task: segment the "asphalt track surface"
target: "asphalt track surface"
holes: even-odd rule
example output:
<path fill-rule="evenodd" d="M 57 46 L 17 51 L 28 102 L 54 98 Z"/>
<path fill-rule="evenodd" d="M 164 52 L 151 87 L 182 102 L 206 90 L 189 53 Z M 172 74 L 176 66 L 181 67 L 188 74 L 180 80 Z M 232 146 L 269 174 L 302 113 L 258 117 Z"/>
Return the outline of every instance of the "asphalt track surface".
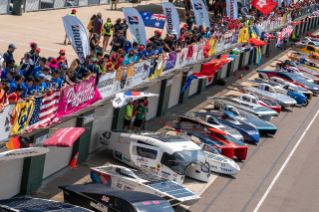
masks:
<path fill-rule="evenodd" d="M 216 179 L 212 185 L 202 194 L 199 202 L 188 209 L 190 211 L 238 211 L 242 212 L 247 211 L 265 211 L 269 212 L 282 211 L 319 211 L 319 200 L 318 202 L 319 191 L 318 176 L 319 172 L 318 165 L 319 157 L 317 144 L 319 135 L 319 117 L 315 116 L 319 114 L 319 97 L 314 97 L 307 107 L 284 109 L 277 118 L 273 118 L 271 122 L 279 128 L 274 137 L 262 137 L 257 145 L 249 144 L 248 156 L 246 161 L 237 163 L 241 168 L 241 172 L 234 178 L 222 175 Z M 275 182 L 273 182 L 275 177 L 282 167 L 283 169 Z M 291 156 L 287 164 L 283 167 L 289 155 Z M 268 195 L 261 201 L 266 191 Z M 260 207 L 256 208 L 259 202 Z M 294 152 L 292 151 L 296 145 Z M 273 183 L 273 187 L 269 187 Z"/>

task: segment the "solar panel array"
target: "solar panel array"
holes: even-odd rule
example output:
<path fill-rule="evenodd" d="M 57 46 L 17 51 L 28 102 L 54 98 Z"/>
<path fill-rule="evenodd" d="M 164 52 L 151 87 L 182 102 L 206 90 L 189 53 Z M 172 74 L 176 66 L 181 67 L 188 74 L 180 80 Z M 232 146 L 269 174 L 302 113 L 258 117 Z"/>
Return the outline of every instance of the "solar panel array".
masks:
<path fill-rule="evenodd" d="M 76 206 L 70 204 L 59 202 L 49 200 L 34 198 L 23 197 L 19 198 L 15 198 L 3 200 L 0 200 L 0 209 L 7 209 L 8 206 L 11 209 L 15 209 L 16 211 L 25 212 L 44 212 L 48 211 L 53 212 L 53 211 L 66 212 L 85 212 L 92 211 L 87 209 Z"/>
<path fill-rule="evenodd" d="M 172 196 L 177 199 L 182 198 L 193 196 L 195 195 L 195 194 L 189 191 L 184 187 L 172 181 L 168 180 L 168 181 L 157 183 L 151 183 L 147 185 L 162 192 L 164 192 Z"/>
<path fill-rule="evenodd" d="M 182 142 L 189 141 L 189 140 L 180 136 L 172 135 L 168 134 L 156 133 L 150 132 L 146 132 L 148 133 L 142 133 L 142 135 L 146 136 L 159 140 L 163 142 Z"/>

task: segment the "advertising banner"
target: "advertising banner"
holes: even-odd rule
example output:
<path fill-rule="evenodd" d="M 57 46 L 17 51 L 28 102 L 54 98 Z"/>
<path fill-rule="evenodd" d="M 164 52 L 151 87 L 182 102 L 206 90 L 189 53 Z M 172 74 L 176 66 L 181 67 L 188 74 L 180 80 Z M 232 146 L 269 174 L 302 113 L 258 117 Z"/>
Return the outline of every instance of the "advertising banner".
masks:
<path fill-rule="evenodd" d="M 235 32 L 233 32 L 231 40 L 231 44 L 236 44 L 238 40 L 239 29 L 236 29 Z"/>
<path fill-rule="evenodd" d="M 92 78 L 86 81 L 83 81 L 72 86 L 70 86 L 66 87 L 61 93 L 60 98 L 57 114 L 58 112 L 58 118 L 60 118 L 64 116 L 69 115 L 78 111 L 85 107 L 89 106 L 95 102 L 101 99 L 102 99 L 102 97 L 97 88 L 95 88 L 96 80 L 96 78 Z"/>
<path fill-rule="evenodd" d="M 172 3 L 168 2 L 162 2 L 162 4 L 163 10 L 166 16 L 167 24 L 166 22 L 167 34 L 176 34 L 177 39 L 178 38 L 180 37 L 180 33 L 179 18 L 178 13 L 175 6 Z"/>
<path fill-rule="evenodd" d="M 12 126 L 10 134 L 12 135 L 16 135 L 21 134 L 26 127 L 27 127 L 34 109 L 34 103 L 33 101 L 29 101 L 27 102 L 23 102 L 17 103 L 11 113 L 11 123 L 13 123 Z"/>
<path fill-rule="evenodd" d="M 129 7 L 124 7 L 126 8 L 122 8 L 123 12 L 126 19 L 134 41 L 138 43 L 139 45 L 143 44 L 145 46 L 147 45 L 147 41 L 145 27 L 144 22 L 140 14 L 135 8 Z"/>
<path fill-rule="evenodd" d="M 116 74 L 114 84 L 113 94 L 117 92 L 119 92 L 129 88 L 131 85 L 133 78 L 135 65 L 130 65 L 132 66 L 123 67 L 116 71 Z"/>
<path fill-rule="evenodd" d="M 211 55 L 215 53 L 217 45 L 217 40 L 215 39 L 210 39 L 209 43 L 210 41 L 210 49 L 208 54 Z"/>
<path fill-rule="evenodd" d="M 250 5 L 250 1 L 248 0 L 241 0 L 241 11 L 239 11 L 243 14 L 247 14 L 249 11 Z"/>
<path fill-rule="evenodd" d="M 134 75 L 133 73 L 133 78 L 131 86 L 135 86 L 141 84 L 146 81 L 149 75 L 150 66 L 150 62 L 146 60 L 143 61 L 139 63 L 135 64 Z"/>
<path fill-rule="evenodd" d="M 9 134 L 10 134 L 11 126 L 10 119 L 10 115 L 14 107 L 14 105 L 7 105 L 2 113 L 0 113 L 0 140 L 7 138 L 8 138 Z"/>
<path fill-rule="evenodd" d="M 151 79 L 161 76 L 163 71 L 164 65 L 164 61 L 165 63 L 163 56 L 161 55 L 156 59 L 155 59 L 153 68 L 151 68 L 151 70 L 149 74 L 149 78 L 147 79 Z M 151 65 L 152 67 L 152 64 Z"/>
<path fill-rule="evenodd" d="M 163 69 L 163 73 L 167 73 L 173 70 L 175 66 L 177 57 L 177 52 L 173 52 L 171 53 L 167 53 L 164 58 L 165 62 L 164 64 L 165 64 Z"/>
<path fill-rule="evenodd" d="M 115 72 L 109 72 L 100 78 L 100 79 L 97 87 L 103 99 L 108 97 L 112 95 L 113 93 L 113 89 L 115 78 Z"/>
<path fill-rule="evenodd" d="M 197 58 L 196 60 L 200 60 L 204 58 L 204 51 L 206 44 L 206 42 L 201 42 L 203 43 L 199 44 Z"/>
<path fill-rule="evenodd" d="M 230 46 L 232 38 L 232 33 L 226 33 L 224 34 L 225 48 L 226 48 Z"/>
<path fill-rule="evenodd" d="M 62 17 L 66 33 L 71 44 L 82 64 L 85 60 L 86 56 L 90 54 L 90 46 L 88 37 L 86 29 L 83 25 L 81 21 L 76 17 L 74 16 L 69 15 Z"/>
<path fill-rule="evenodd" d="M 177 60 L 175 65 L 177 69 L 178 68 L 181 67 L 187 64 L 187 58 L 188 52 L 188 48 L 184 48 L 180 51 L 182 52 L 177 53 Z"/>
<path fill-rule="evenodd" d="M 192 4 L 196 21 L 197 26 L 201 26 L 201 24 L 204 28 L 205 30 L 208 27 L 210 27 L 209 17 L 207 11 L 207 10 L 202 0 L 191 0 L 191 4 Z"/>
<path fill-rule="evenodd" d="M 238 11 L 237 4 L 237 0 L 226 0 L 226 11 L 229 18 L 229 19 L 234 20 L 238 18 Z"/>

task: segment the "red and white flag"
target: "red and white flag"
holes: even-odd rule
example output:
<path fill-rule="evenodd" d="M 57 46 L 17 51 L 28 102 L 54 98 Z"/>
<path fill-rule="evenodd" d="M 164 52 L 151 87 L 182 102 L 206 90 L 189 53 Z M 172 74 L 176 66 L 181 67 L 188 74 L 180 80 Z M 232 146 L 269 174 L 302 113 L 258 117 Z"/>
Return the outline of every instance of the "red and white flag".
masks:
<path fill-rule="evenodd" d="M 252 6 L 257 9 L 265 15 L 267 15 L 276 7 L 278 3 L 271 0 L 252 0 L 251 3 Z"/>
<path fill-rule="evenodd" d="M 53 124 L 59 123 L 59 119 L 57 117 L 57 115 L 58 105 L 60 97 L 60 92 L 61 91 L 57 90 L 40 97 L 36 97 L 35 99 L 35 103 L 34 110 L 32 115 L 28 126 L 26 129 L 27 132 L 31 132 L 33 130 L 49 126 Z"/>

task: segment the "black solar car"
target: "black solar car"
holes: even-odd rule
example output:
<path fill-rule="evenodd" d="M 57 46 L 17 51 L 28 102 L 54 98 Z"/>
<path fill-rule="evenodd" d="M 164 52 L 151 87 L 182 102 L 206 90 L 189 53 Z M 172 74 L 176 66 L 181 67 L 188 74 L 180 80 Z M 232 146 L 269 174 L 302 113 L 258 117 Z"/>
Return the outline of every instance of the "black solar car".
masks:
<path fill-rule="evenodd" d="M 24 197 L 20 197 L 22 198 L 14 198 L 10 199 L 0 200 L 0 211 L 3 212 L 88 212 L 93 211 L 81 207 L 69 204 L 50 200 L 34 198 Z"/>
<path fill-rule="evenodd" d="M 141 192 L 125 190 L 115 190 L 108 186 L 100 184 L 84 184 L 80 185 L 59 186 L 64 192 L 64 201 L 68 203 L 76 205 L 96 211 L 111 212 L 175 212 L 170 205 L 166 200 L 161 197 L 152 194 Z"/>

